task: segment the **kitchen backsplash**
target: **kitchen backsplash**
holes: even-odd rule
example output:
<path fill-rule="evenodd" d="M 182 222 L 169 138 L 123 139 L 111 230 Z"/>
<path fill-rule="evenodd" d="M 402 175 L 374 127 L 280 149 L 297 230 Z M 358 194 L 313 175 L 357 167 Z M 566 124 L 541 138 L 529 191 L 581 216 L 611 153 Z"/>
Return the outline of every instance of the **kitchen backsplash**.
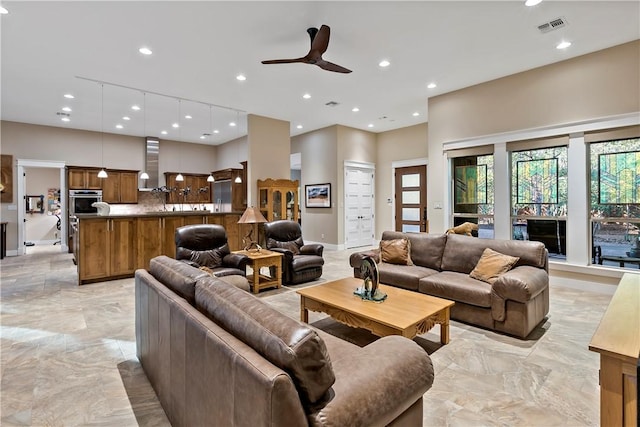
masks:
<path fill-rule="evenodd" d="M 215 212 L 214 204 L 210 203 L 205 203 L 195 204 L 190 203 L 178 204 L 163 204 L 156 194 L 149 191 L 138 191 L 138 204 L 110 204 L 110 213 L 115 215 L 132 214 L 138 214 L 150 212 L 161 212 L 165 210 L 168 211 L 204 211 Z"/>

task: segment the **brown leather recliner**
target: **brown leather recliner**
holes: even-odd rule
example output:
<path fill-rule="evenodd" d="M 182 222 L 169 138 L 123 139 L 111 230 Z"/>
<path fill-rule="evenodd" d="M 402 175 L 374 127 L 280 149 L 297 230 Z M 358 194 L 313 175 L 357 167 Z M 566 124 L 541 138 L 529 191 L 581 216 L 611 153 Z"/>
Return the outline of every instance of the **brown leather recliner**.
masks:
<path fill-rule="evenodd" d="M 323 246 L 319 244 L 304 244 L 300 226 L 297 222 L 288 220 L 279 220 L 264 224 L 264 228 L 266 244 L 266 248 L 275 252 L 279 252 L 284 254 L 282 262 L 282 280 L 284 284 L 298 284 L 314 280 L 321 276 L 324 263 L 323 255 Z"/>
<path fill-rule="evenodd" d="M 246 255 L 231 253 L 228 245 L 226 231 L 223 226 L 214 224 L 196 224 L 177 228 L 175 232 L 176 254 L 176 259 L 187 263 L 197 268 L 208 267 L 216 277 L 220 277 L 232 275 L 246 276 L 246 267 L 248 259 Z"/>

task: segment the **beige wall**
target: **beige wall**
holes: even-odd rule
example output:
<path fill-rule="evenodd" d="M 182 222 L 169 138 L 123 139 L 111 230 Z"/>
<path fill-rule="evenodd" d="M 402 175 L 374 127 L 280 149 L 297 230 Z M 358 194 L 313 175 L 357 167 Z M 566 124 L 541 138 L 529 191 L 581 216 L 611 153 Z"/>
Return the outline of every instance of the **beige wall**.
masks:
<path fill-rule="evenodd" d="M 299 135 L 291 138 L 291 153 L 301 153 L 301 188 L 303 193 L 306 185 L 312 184 L 331 183 L 332 189 L 332 205 L 331 209 L 321 208 L 315 208 L 307 209 L 304 204 L 304 194 L 300 195 L 300 203 L 303 234 L 304 240 L 334 244 L 338 242 L 336 195 L 337 175 L 338 130 L 336 125 Z"/>
<path fill-rule="evenodd" d="M 387 200 L 394 197 L 394 190 L 393 185 L 394 181 L 392 165 L 395 162 L 426 158 L 428 154 L 427 137 L 428 127 L 425 123 L 390 131 L 379 133 L 377 139 L 376 190 L 376 239 L 380 239 L 383 231 L 395 228 L 393 206 Z"/>
<path fill-rule="evenodd" d="M 442 148 L 444 142 L 505 132 L 536 128 L 640 111 L 640 40 L 510 76 L 428 99 L 429 120 L 428 135 L 429 146 L 428 191 L 430 201 L 446 201 L 447 184 L 443 179 L 447 174 Z M 444 210 L 435 210 L 431 202 L 429 208 L 430 232 L 444 232 L 448 225 L 448 218 L 444 217 Z"/>
<path fill-rule="evenodd" d="M 220 170 L 230 168 L 241 168 L 240 162 L 247 160 L 247 153 L 248 139 L 247 135 L 242 137 L 238 138 L 221 145 L 215 146 L 215 153 L 216 161 L 214 170 Z"/>
<path fill-rule="evenodd" d="M 249 114 L 248 119 L 248 143 L 247 152 L 248 168 L 247 177 L 248 205 L 257 206 L 257 179 L 263 180 L 268 178 L 279 179 L 289 179 L 290 175 L 290 122 Z"/>

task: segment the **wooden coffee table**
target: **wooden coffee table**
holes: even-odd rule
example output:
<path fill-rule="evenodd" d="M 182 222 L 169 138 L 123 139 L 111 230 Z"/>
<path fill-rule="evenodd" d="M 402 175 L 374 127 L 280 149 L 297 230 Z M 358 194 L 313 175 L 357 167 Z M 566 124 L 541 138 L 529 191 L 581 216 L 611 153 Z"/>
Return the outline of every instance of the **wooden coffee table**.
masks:
<path fill-rule="evenodd" d="M 390 286 L 380 285 L 379 289 L 388 295 L 387 299 L 380 303 L 365 301 L 353 294 L 354 290 L 363 284 L 363 280 L 350 277 L 298 290 L 301 297 L 301 321 L 308 323 L 308 310 L 327 313 L 334 319 L 349 326 L 363 328 L 378 336 L 399 335 L 412 338 L 419 334 L 425 333 L 437 324 L 441 324 L 441 344 L 447 344 L 449 340 L 450 307 L 454 305 L 453 301 L 426 295 Z"/>

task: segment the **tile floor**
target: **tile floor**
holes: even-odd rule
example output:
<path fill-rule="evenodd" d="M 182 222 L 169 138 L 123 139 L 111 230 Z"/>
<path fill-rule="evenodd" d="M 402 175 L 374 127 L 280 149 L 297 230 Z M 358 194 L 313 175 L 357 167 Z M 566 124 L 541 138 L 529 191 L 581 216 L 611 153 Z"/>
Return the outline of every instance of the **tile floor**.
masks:
<path fill-rule="evenodd" d="M 0 368 L 0 425 L 66 426 L 85 425 L 120 426 L 165 426 L 169 423 L 135 355 L 133 278 L 79 286 L 70 254 L 60 252 L 59 246 L 32 247 L 27 256 L 6 258 L 1 261 Z M 414 339 L 431 354 L 436 373 L 433 387 L 424 396 L 424 426 L 553 426 L 599 425 L 598 355 L 588 351 L 588 343 L 611 297 L 612 287 L 589 284 L 586 290 L 560 285 L 551 279 L 551 310 L 547 321 L 535 331 L 535 339 L 521 340 L 452 321 L 450 345 L 440 346 L 438 328 Z M 294 287 L 262 291 L 259 297 L 295 319 L 299 314 L 299 302 Z M 310 321 L 322 329 L 363 345 L 376 338 L 365 332 L 345 327 L 318 313 L 311 313 Z M 325 281 L 352 274 L 347 262 L 349 251 L 326 251 Z"/>

